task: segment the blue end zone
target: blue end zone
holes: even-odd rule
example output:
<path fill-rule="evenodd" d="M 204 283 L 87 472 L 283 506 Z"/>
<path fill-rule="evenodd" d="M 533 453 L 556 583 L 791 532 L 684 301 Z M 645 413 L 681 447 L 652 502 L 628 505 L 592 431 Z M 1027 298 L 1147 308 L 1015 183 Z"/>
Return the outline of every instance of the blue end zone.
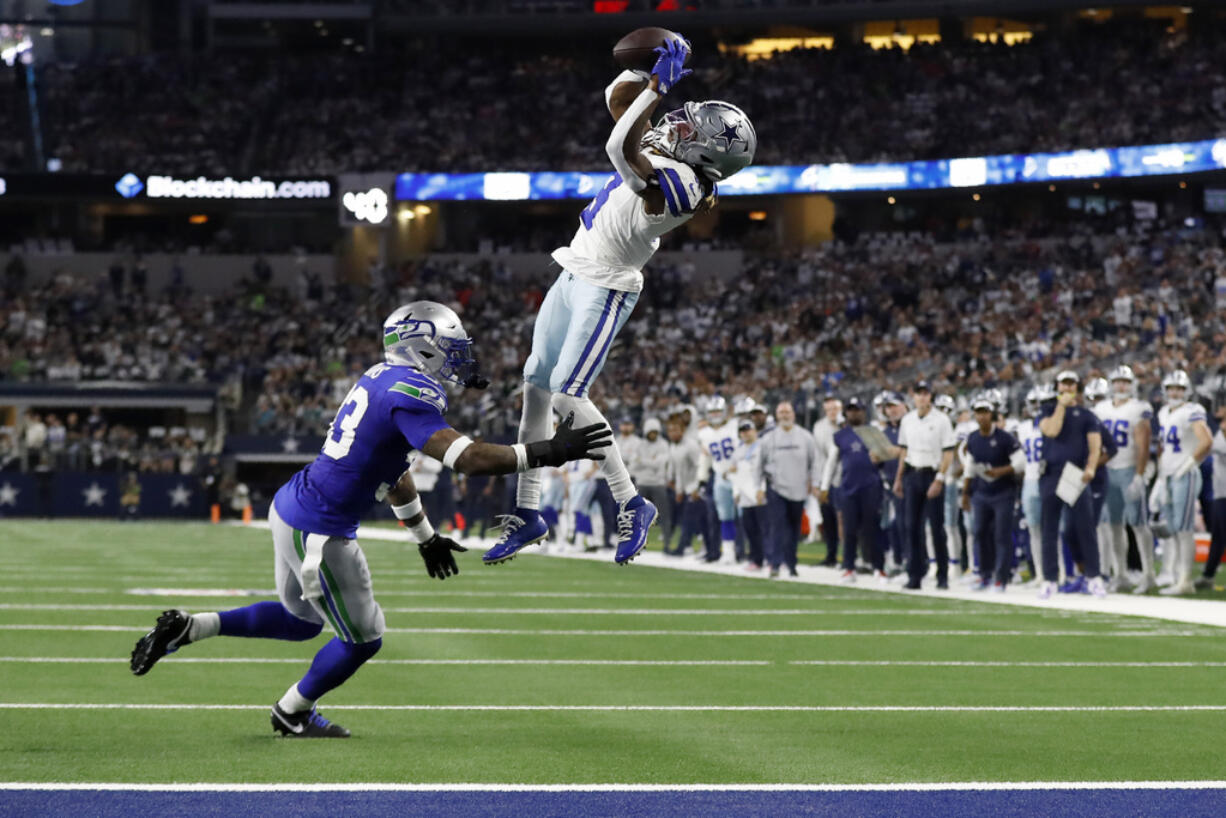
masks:
<path fill-rule="evenodd" d="M 1181 818 L 1215 817 L 1223 815 L 1223 792 L 1214 789 L 1182 790 L 1173 788 L 1156 790 L 964 791 L 878 791 L 566 792 L 365 792 L 343 791 L 309 792 L 185 792 L 0 790 L 0 816 L 45 816 L 86 815 L 97 818 L 129 818 L 134 815 L 219 816 L 314 816 L 361 815 L 376 818 L 410 815 L 462 815 L 466 818 L 491 818 L 495 816 L 581 818 L 608 816 L 762 816 L 781 818 L 800 816 L 896 815 L 954 818 L 1061 816 L 1088 818 L 1128 815 L 1177 815 Z"/>

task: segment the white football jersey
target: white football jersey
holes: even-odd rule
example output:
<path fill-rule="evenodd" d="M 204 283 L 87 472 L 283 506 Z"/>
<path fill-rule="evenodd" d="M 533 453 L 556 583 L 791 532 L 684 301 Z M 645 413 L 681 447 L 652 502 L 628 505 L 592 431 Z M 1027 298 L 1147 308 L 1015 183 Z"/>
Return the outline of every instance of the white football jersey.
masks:
<path fill-rule="evenodd" d="M 1118 406 L 1110 399 L 1098 403 L 1093 410 L 1102 422 L 1105 432 L 1112 435 L 1118 448 L 1118 452 L 1107 464 L 1109 468 L 1136 467 L 1138 454 L 1135 430 L 1143 424 L 1148 425 L 1153 417 L 1153 411 L 1150 403 L 1136 398 L 1130 398 Z"/>
<path fill-rule="evenodd" d="M 719 479 L 726 479 L 726 472 L 733 465 L 739 443 L 738 421 L 733 417 L 718 427 L 706 426 L 698 430 L 699 442 L 710 462 L 713 470 Z"/>
<path fill-rule="evenodd" d="M 1194 401 L 1188 401 L 1174 408 L 1165 405 L 1160 409 L 1158 417 L 1160 438 L 1162 449 L 1158 467 L 1160 475 L 1169 475 L 1193 452 L 1198 442 L 1192 428 L 1197 421 L 1206 422 L 1206 412 L 1202 405 Z"/>
<path fill-rule="evenodd" d="M 963 444 L 968 438 L 970 434 L 978 429 L 978 423 L 973 420 L 969 420 L 956 424 L 954 428 L 954 434 L 958 444 Z"/>
<path fill-rule="evenodd" d="M 656 170 L 656 177 L 648 185 L 661 187 L 665 196 L 665 211 L 657 216 L 646 213 L 645 200 L 631 190 L 615 173 L 580 214 L 580 225 L 570 245 L 556 249 L 552 256 L 565 270 L 594 285 L 620 291 L 639 292 L 643 285 L 642 269 L 659 246 L 659 237 L 688 221 L 706 194 L 703 184 L 694 169 L 678 161 L 645 151 L 644 155 Z"/>
<path fill-rule="evenodd" d="M 1024 474 L 1024 481 L 1039 480 L 1043 454 L 1044 438 L 1038 427 L 1039 418 L 1022 420 L 1018 425 L 1017 436 L 1026 458 L 1026 464 Z"/>

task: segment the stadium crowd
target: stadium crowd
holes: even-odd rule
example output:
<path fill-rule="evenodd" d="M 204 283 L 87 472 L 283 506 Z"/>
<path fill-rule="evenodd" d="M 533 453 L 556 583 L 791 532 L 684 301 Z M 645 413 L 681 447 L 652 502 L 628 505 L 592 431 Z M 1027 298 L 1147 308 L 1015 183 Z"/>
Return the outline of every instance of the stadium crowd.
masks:
<path fill-rule="evenodd" d="M 1099 373 L 1120 360 L 1135 366 L 1143 391 L 1156 389 L 1161 373 L 1182 365 L 1208 396 L 1226 388 L 1226 259 L 1216 230 L 1139 224 L 1101 235 L 1079 227 L 1054 237 L 967 235 L 947 243 L 926 234 L 875 234 L 787 256 L 749 258 L 735 281 L 700 281 L 692 263 L 653 266 L 642 298 L 610 357 L 618 378 L 598 381 L 593 395 L 611 417 L 657 415 L 700 394 L 751 394 L 768 401 L 791 399 L 804 419 L 814 419 L 826 392 L 867 396 L 923 375 L 939 390 L 965 395 L 984 388 L 1002 388 L 1015 408 L 1029 384 L 1058 367 Z M 11 292 L 0 307 L 0 378 L 11 380 L 128 380 L 218 384 L 228 408 L 241 411 L 230 431 L 282 434 L 319 431 L 359 373 L 381 356 L 371 331 L 395 305 L 423 298 L 456 305 L 473 335 L 493 387 L 475 399 L 457 401 L 458 422 L 501 436 L 518 416 L 514 406 L 536 309 L 548 288 L 551 271 L 519 281 L 502 264 L 441 263 L 428 258 L 390 270 L 370 289 L 305 280 L 289 291 L 252 277 L 226 297 L 194 295 L 185 287 L 149 294 L 127 282 L 118 288 L 110 271 L 90 276 L 63 273 L 42 287 Z"/>
<path fill-rule="evenodd" d="M 403 171 L 574 170 L 603 168 L 608 121 L 602 114 L 601 92 L 614 73 L 604 56 L 593 59 L 590 44 L 552 49 L 480 43 L 440 66 L 433 55 L 460 48 L 451 41 L 443 46 L 395 47 L 368 54 L 263 57 L 154 55 L 86 63 L 52 63 L 39 70 L 48 155 L 61 159 L 64 171 L 196 173 L 327 174 L 344 171 Z M 762 138 L 757 163 L 772 164 L 936 158 L 1209 139 L 1226 128 L 1226 34 L 1207 16 L 1185 30 L 1167 34 L 1163 23 L 1114 22 L 1036 34 L 1031 42 L 1011 46 L 970 41 L 915 45 L 908 51 L 842 44 L 833 49 L 797 49 L 752 62 L 708 46 L 697 48 L 685 97 L 726 99 L 745 106 Z M 443 103 L 469 99 L 470 107 Z"/>

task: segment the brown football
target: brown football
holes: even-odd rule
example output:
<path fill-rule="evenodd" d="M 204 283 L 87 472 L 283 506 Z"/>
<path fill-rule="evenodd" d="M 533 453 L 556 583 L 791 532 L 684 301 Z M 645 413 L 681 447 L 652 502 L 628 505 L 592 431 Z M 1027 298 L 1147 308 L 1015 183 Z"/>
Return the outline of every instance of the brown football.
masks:
<path fill-rule="evenodd" d="M 622 37 L 613 48 L 613 56 L 616 63 L 624 69 L 651 71 L 659 56 L 653 49 L 663 46 L 668 39 L 680 38 L 676 33 L 660 27 L 643 27 L 635 30 Z"/>

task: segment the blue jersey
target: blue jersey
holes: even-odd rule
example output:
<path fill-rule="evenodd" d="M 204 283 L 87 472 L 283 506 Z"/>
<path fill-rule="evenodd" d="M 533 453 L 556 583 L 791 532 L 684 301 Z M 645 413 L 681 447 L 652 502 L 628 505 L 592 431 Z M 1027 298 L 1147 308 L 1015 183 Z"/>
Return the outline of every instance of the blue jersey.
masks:
<path fill-rule="evenodd" d="M 855 427 L 844 427 L 833 434 L 833 441 L 839 451 L 842 470 L 842 478 L 841 487 L 844 492 L 852 492 L 880 484 L 880 477 L 876 465 L 872 461 L 867 447 L 855 431 Z"/>
<path fill-rule="evenodd" d="M 1022 447 L 1013 435 L 1000 429 L 994 429 L 987 437 L 977 429 L 967 437 L 966 446 L 973 462 L 993 468 L 1009 465 L 1013 453 Z M 1014 482 L 1011 477 L 1002 477 L 994 480 L 979 479 L 973 480 L 973 492 L 981 497 L 994 498 L 1013 492 Z"/>
<path fill-rule="evenodd" d="M 277 493 L 273 502 L 282 519 L 294 528 L 308 532 L 348 538 L 355 537 L 360 518 L 394 486 L 407 467 L 410 451 L 420 450 L 434 433 L 449 426 L 443 416 L 448 406 L 444 390 L 436 380 L 407 367 L 379 364 L 367 370 L 347 395 L 327 433 L 320 455 L 310 464 L 294 475 Z"/>
<path fill-rule="evenodd" d="M 1058 478 L 1066 463 L 1071 462 L 1078 467 L 1084 468 L 1088 460 L 1089 449 L 1087 439 L 1087 434 L 1101 432 L 1101 423 L 1090 409 L 1078 406 L 1066 407 L 1063 425 L 1059 434 L 1055 438 L 1045 436 L 1043 450 L 1043 459 L 1047 465 L 1044 474 L 1046 478 Z M 1055 403 L 1043 407 L 1041 414 L 1042 419 L 1049 417 L 1055 412 Z"/>
<path fill-rule="evenodd" d="M 897 458 L 879 463 L 879 469 L 882 475 L 888 483 L 892 484 L 897 474 L 898 464 Z M 898 444 L 900 424 L 892 423 L 888 423 L 884 426 L 883 431 L 890 443 L 897 446 Z"/>

